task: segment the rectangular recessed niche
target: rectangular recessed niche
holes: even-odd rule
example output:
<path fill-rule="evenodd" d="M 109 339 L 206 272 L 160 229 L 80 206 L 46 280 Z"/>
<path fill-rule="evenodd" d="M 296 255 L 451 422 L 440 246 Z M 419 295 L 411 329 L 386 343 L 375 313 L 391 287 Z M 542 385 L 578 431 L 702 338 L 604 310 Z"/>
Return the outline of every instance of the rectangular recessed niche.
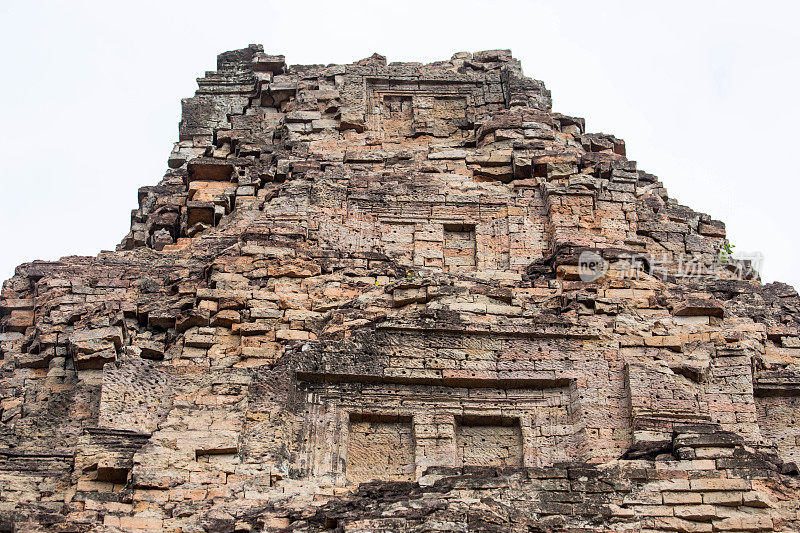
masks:
<path fill-rule="evenodd" d="M 521 427 L 518 418 L 474 416 L 456 417 L 456 446 L 459 465 L 466 466 L 517 467 L 522 466 L 523 451 Z"/>
<path fill-rule="evenodd" d="M 444 271 L 475 270 L 476 266 L 476 245 L 475 226 L 467 224 L 444 224 Z"/>
<path fill-rule="evenodd" d="M 354 414 L 350 414 L 346 464 L 346 478 L 349 483 L 358 483 L 372 480 L 411 481 L 415 479 L 415 463 L 412 421 L 410 416 L 383 415 L 377 414 Z"/>
<path fill-rule="evenodd" d="M 407 137 L 412 135 L 411 124 L 414 110 L 412 96 L 408 95 L 394 95 L 388 94 L 383 96 L 381 112 L 381 118 L 382 128 L 385 134 L 389 136 L 398 136 Z"/>
<path fill-rule="evenodd" d="M 384 95 L 383 100 L 383 115 L 388 117 L 401 116 L 409 117 L 413 114 L 412 97 L 407 95 Z"/>
<path fill-rule="evenodd" d="M 405 266 L 412 266 L 415 243 L 415 224 L 406 222 L 381 222 L 380 231 L 380 246 L 384 253 L 399 264 Z"/>
<path fill-rule="evenodd" d="M 433 134 L 437 137 L 444 137 L 452 135 L 460 128 L 472 123 L 472 120 L 467 116 L 471 114 L 465 97 L 459 97 L 451 96 L 449 97 L 438 97 L 434 98 L 434 107 L 433 111 L 434 119 L 434 129 Z"/>
<path fill-rule="evenodd" d="M 791 393 L 796 391 L 769 391 L 766 395 L 764 390 L 757 390 L 756 395 L 757 422 L 763 437 L 777 447 L 778 452 L 783 460 L 800 463 L 800 448 L 798 444 L 800 440 L 800 397 Z"/>

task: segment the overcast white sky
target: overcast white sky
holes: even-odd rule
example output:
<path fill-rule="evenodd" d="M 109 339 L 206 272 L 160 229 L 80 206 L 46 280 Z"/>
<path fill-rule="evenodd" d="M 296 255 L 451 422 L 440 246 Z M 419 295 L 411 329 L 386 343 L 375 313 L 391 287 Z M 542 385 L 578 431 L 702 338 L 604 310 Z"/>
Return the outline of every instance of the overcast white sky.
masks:
<path fill-rule="evenodd" d="M 177 136 L 181 97 L 191 97 L 204 70 L 214 70 L 217 53 L 261 42 L 268 52 L 285 54 L 288 63 L 348 63 L 379 51 L 391 61 L 430 61 L 449 58 L 455 51 L 511 48 L 527 75 L 544 81 L 553 94 L 554 110 L 586 118 L 587 131 L 612 133 L 626 140 L 629 157 L 662 179 L 673 198 L 727 223 L 728 235 L 736 250 L 764 252 L 763 280 L 787 281 L 800 288 L 800 240 L 796 223 L 800 196 L 800 162 L 795 160 L 800 105 L 797 98 L 800 69 L 799 4 L 795 2 L 672 1 L 668 2 L 561 1 L 543 2 L 433 1 L 353 2 L 349 1 L 167 2 L 25 2 L 0 3 L 0 125 L 0 280 L 10 277 L 19 262 L 111 250 L 127 232 L 138 186 L 156 184 L 166 169 L 166 159 Z"/>

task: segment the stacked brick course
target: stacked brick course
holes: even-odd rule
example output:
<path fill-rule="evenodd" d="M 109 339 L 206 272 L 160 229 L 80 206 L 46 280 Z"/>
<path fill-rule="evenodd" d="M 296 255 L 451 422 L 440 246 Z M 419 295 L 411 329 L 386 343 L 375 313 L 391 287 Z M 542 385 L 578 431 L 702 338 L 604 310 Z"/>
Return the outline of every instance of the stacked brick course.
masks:
<path fill-rule="evenodd" d="M 584 120 L 552 112 L 550 95 L 541 82 L 524 77 L 519 63 L 505 50 L 455 54 L 448 62 L 388 64 L 379 54 L 352 64 L 293 66 L 255 45 L 219 55 L 217 70 L 199 78 L 196 96 L 184 100 L 180 134 L 160 184 L 141 188 L 130 231 L 115 252 L 21 265 L 3 287 L 0 344 L 0 531 L 642 531 L 797 531 L 800 527 L 797 460 L 800 455 L 800 299 L 795 289 L 780 283 L 764 285 L 747 265 L 724 256 L 725 225 L 675 202 L 657 179 L 626 158 L 625 142 L 611 135 L 586 133 Z M 587 277 L 583 256 L 596 257 L 597 275 Z"/>

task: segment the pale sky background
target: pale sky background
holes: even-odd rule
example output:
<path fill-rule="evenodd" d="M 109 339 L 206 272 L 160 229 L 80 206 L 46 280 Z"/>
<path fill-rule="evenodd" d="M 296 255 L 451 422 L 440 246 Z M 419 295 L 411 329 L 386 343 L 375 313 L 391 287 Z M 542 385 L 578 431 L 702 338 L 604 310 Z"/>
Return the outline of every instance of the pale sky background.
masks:
<path fill-rule="evenodd" d="M 675 199 L 727 223 L 728 236 L 738 251 L 761 251 L 765 257 L 762 279 L 787 281 L 800 288 L 800 244 L 796 217 L 800 208 L 800 161 L 795 161 L 800 106 L 797 99 L 800 70 L 799 2 L 672 1 L 668 2 L 560 1 L 545 2 L 433 1 L 353 2 L 349 1 L 169 2 L 9 2 L 0 3 L 0 125 L 0 279 L 8 279 L 19 262 L 111 250 L 126 235 L 139 186 L 156 184 L 164 173 L 180 116 L 180 98 L 193 95 L 197 77 L 214 68 L 217 53 L 261 42 L 267 52 L 284 54 L 290 64 L 351 62 L 379 51 L 391 61 L 431 61 L 449 58 L 454 52 L 510 47 L 528 76 L 543 80 L 552 92 L 555 111 L 586 118 L 587 131 L 612 133 L 626 140 L 628 154 L 642 169 L 658 175 Z"/>

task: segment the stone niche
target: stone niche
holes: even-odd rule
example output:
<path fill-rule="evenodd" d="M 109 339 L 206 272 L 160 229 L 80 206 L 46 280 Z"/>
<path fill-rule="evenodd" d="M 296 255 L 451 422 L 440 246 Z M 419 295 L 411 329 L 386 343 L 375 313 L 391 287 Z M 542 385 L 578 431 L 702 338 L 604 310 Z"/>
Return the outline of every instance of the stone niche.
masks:
<path fill-rule="evenodd" d="M 477 98 L 483 93 L 475 82 L 451 80 L 443 84 L 440 80 L 422 80 L 382 79 L 374 78 L 367 81 L 367 116 L 368 126 L 371 131 L 379 132 L 386 138 L 428 135 L 441 138 L 456 136 L 467 137 L 473 126 Z"/>
<path fill-rule="evenodd" d="M 383 96 L 380 117 L 382 128 L 385 135 L 391 137 L 408 137 L 412 135 L 411 123 L 413 118 L 413 98 L 409 95 L 394 95 L 388 94 Z"/>
<path fill-rule="evenodd" d="M 417 480 L 429 467 L 492 466 L 496 467 L 545 466 L 577 458 L 581 437 L 581 415 L 577 406 L 575 383 L 543 383 L 529 388 L 501 381 L 481 387 L 467 387 L 378 381 L 370 382 L 368 376 L 347 376 L 343 379 L 302 374 L 297 385 L 306 398 L 304 465 L 307 475 L 314 479 L 326 479 L 337 486 L 376 480 Z"/>
<path fill-rule="evenodd" d="M 655 446 L 657 442 L 663 444 L 671 441 L 674 425 L 698 422 L 711 422 L 708 405 L 701 386 L 695 381 L 675 372 L 666 365 L 651 363 L 629 362 L 625 368 L 625 385 L 630 401 L 633 436 L 633 446 L 638 447 Z"/>
<path fill-rule="evenodd" d="M 456 418 L 456 449 L 458 466 L 523 467 L 523 439 L 519 418 L 484 416 L 464 416 Z"/>
<path fill-rule="evenodd" d="M 760 371 L 755 374 L 754 393 L 757 415 L 757 421 L 764 444 L 773 446 L 784 461 L 800 464 L 800 402 L 800 373 L 795 369 L 791 368 L 778 371 Z"/>
<path fill-rule="evenodd" d="M 384 219 L 379 221 L 379 232 L 380 246 L 386 254 L 399 264 L 408 267 L 414 265 L 414 257 L 416 222 L 413 220 L 402 220 Z"/>
<path fill-rule="evenodd" d="M 476 264 L 476 249 L 475 226 L 467 224 L 446 224 L 443 226 L 444 236 L 444 270 L 453 272 L 467 270 L 475 270 Z"/>
<path fill-rule="evenodd" d="M 399 265 L 439 269 L 446 272 L 475 271 L 477 266 L 476 224 L 457 221 L 450 222 L 441 220 L 427 221 L 408 217 L 404 219 L 383 218 L 379 223 L 380 248 Z"/>
<path fill-rule="evenodd" d="M 782 459 L 800 464 L 800 420 L 800 396 L 792 395 L 757 396 L 756 401 L 760 430 L 763 437 L 771 444 L 775 446 Z"/>
<path fill-rule="evenodd" d="M 349 484 L 372 480 L 409 481 L 415 479 L 415 447 L 413 433 L 412 418 L 408 416 L 394 416 L 388 415 L 351 413 L 349 417 L 349 428 L 347 439 L 346 478 Z"/>

